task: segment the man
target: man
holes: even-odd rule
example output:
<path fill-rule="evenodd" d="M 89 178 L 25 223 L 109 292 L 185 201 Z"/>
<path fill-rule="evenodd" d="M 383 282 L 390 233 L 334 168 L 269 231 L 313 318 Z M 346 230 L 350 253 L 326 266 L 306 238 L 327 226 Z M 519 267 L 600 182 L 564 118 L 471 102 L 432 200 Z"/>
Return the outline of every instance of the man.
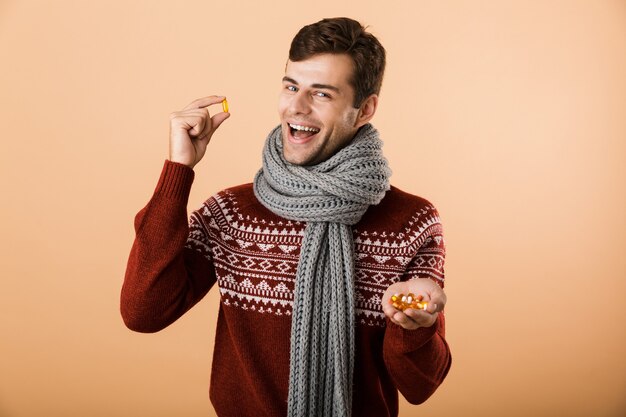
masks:
<path fill-rule="evenodd" d="M 170 158 L 166 160 L 153 197 L 135 218 L 136 239 L 131 250 L 121 296 L 121 312 L 127 327 L 140 332 L 154 332 L 166 327 L 195 305 L 217 281 L 221 296 L 211 377 L 210 397 L 218 416 L 396 416 L 398 412 L 398 389 L 410 403 L 423 403 L 441 383 L 450 369 L 451 357 L 444 335 L 444 242 L 437 209 L 426 200 L 388 185 L 390 173 L 376 129 L 369 123 L 376 111 L 385 65 L 385 49 L 358 22 L 347 18 L 326 19 L 301 29 L 291 43 L 278 107 L 281 123 L 268 134 L 263 151 L 263 166 L 252 183 L 229 188 L 212 196 L 187 219 L 186 207 L 196 164 L 201 160 L 215 131 L 230 115 L 223 112 L 210 116 L 208 106 L 222 102 L 224 96 L 207 96 L 170 115 Z M 429 303 L 426 309 L 395 309 L 390 302 L 391 295 L 413 293 Z"/>

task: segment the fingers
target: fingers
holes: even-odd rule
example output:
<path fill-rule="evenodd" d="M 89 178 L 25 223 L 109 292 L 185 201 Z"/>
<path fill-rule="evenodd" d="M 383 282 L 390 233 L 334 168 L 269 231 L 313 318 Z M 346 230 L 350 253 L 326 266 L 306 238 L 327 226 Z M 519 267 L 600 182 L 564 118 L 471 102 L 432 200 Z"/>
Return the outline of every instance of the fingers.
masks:
<path fill-rule="evenodd" d="M 217 128 L 221 125 L 223 121 L 230 117 L 230 113 L 220 112 L 211 117 L 210 120 L 207 120 L 207 110 L 203 109 L 200 109 L 196 111 L 200 111 L 203 112 L 202 128 L 201 132 L 198 136 L 199 139 L 202 139 L 206 137 L 210 138 Z"/>
<path fill-rule="evenodd" d="M 443 310 L 447 300 L 446 295 L 440 285 L 428 278 L 418 278 L 409 281 L 415 294 L 423 295 L 424 299 L 427 303 L 426 311 L 431 314 L 439 312 Z"/>
<path fill-rule="evenodd" d="M 400 311 L 396 311 L 390 319 L 393 323 L 398 325 L 406 329 L 412 330 L 418 327 L 416 323 L 409 317 L 405 313 Z"/>
<path fill-rule="evenodd" d="M 442 311 L 446 303 L 446 295 L 438 284 L 427 278 L 418 279 L 400 282 L 395 283 L 389 286 L 383 295 L 381 302 L 381 306 L 384 314 L 393 323 L 406 329 L 413 330 L 422 327 L 431 327 L 437 320 L 438 316 L 438 312 Z M 412 294 L 414 299 L 418 301 L 427 301 L 427 306 L 425 310 L 410 307 L 403 310 L 396 309 L 392 304 L 391 299 L 394 294 Z"/>
<path fill-rule="evenodd" d="M 219 112 L 211 118 L 213 127 L 214 130 L 218 128 L 224 120 L 225 120 L 230 117 L 230 113 Z"/>
<path fill-rule="evenodd" d="M 183 116 L 184 120 L 192 127 L 188 132 L 191 136 L 199 138 L 206 135 L 206 134 L 211 128 L 211 124 L 207 120 L 207 115 L 206 110 L 188 110 Z"/>
<path fill-rule="evenodd" d="M 225 98 L 225 96 L 212 95 L 197 99 L 193 101 L 182 110 L 196 109 L 203 108 L 213 104 L 221 103 Z"/>
<path fill-rule="evenodd" d="M 211 137 L 216 130 L 222 123 L 225 120 L 230 117 L 230 113 L 221 112 L 211 117 L 210 122 L 206 122 L 202 131 L 200 135 L 198 135 L 198 139 L 202 139 L 206 137 Z"/>
<path fill-rule="evenodd" d="M 438 315 L 437 313 L 432 314 L 426 311 L 420 310 L 410 309 L 403 311 L 412 321 L 418 327 L 429 327 L 433 325 L 436 320 Z"/>
<path fill-rule="evenodd" d="M 390 319 L 392 322 L 408 330 L 414 330 L 423 327 L 430 327 L 436 322 L 438 315 L 436 314 L 431 314 L 424 311 L 412 309 L 408 308 L 402 312 L 398 311 Z"/>
<path fill-rule="evenodd" d="M 393 323 L 409 330 L 413 330 L 422 327 L 431 327 L 437 319 L 438 314 L 435 312 L 430 312 L 427 310 L 419 310 L 411 308 L 408 308 L 403 311 L 396 310 L 391 304 L 383 304 L 383 312 Z"/>
<path fill-rule="evenodd" d="M 431 314 L 442 311 L 443 310 L 443 306 L 442 304 L 435 301 L 430 301 L 432 302 L 428 303 L 427 308 L 424 310 Z"/>
<path fill-rule="evenodd" d="M 429 302 L 426 310 L 430 313 L 434 313 L 438 312 L 443 311 L 445 305 L 447 301 L 447 297 L 444 292 L 441 290 L 433 293 Z"/>
<path fill-rule="evenodd" d="M 391 304 L 384 303 L 382 305 L 384 314 L 395 324 L 400 326 L 406 329 L 412 330 L 422 326 L 424 321 L 421 316 L 422 315 L 430 316 L 430 314 L 409 308 L 403 311 L 396 310 Z"/>
<path fill-rule="evenodd" d="M 409 321 L 405 315 L 401 312 L 397 310 L 392 306 L 390 298 L 390 291 L 388 290 L 383 296 L 381 302 L 381 306 L 384 314 L 390 319 L 392 323 L 403 327 L 409 325 Z"/>
<path fill-rule="evenodd" d="M 381 302 L 382 309 L 384 313 L 384 314 L 390 318 L 392 318 L 397 311 L 392 305 L 390 301 L 390 297 L 386 295 L 384 295 Z"/>

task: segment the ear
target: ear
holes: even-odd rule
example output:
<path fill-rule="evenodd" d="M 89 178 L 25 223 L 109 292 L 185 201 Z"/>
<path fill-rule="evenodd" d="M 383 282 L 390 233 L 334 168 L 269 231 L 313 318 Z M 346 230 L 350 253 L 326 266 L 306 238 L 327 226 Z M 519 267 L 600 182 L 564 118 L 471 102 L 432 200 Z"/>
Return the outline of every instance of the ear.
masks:
<path fill-rule="evenodd" d="M 375 113 L 377 108 L 378 101 L 378 97 L 376 94 L 372 94 L 365 99 L 362 103 L 359 109 L 355 123 L 355 127 L 359 128 L 367 123 L 371 120 Z"/>

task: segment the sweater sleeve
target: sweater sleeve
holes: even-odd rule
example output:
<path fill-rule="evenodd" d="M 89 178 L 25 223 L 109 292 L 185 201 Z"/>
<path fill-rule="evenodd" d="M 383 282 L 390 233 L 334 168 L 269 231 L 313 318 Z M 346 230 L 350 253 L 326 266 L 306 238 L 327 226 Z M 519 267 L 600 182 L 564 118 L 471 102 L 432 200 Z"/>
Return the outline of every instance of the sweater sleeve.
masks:
<path fill-rule="evenodd" d="M 134 223 L 135 237 L 129 256 L 120 299 L 120 308 L 122 317 L 127 327 L 137 332 L 156 332 L 171 324 L 202 299 L 216 281 L 215 271 L 210 256 L 208 237 L 197 212 L 193 213 L 187 221 L 187 205 L 194 176 L 193 168 L 166 159 L 155 190 L 147 205 L 136 214 Z"/>
<path fill-rule="evenodd" d="M 445 339 L 445 317 L 443 311 L 438 314 L 436 322 L 430 327 L 424 327 L 413 330 L 405 329 L 386 318 L 387 327 L 384 338 L 383 355 L 386 365 L 397 388 L 408 401 L 413 404 L 420 404 L 427 400 L 435 391 L 444 380 L 451 366 L 451 356 L 449 347 Z M 429 278 L 436 282 L 443 288 L 445 248 L 441 226 L 438 222 L 432 228 L 433 232 L 424 242 L 410 263 L 403 280 L 422 278 Z"/>

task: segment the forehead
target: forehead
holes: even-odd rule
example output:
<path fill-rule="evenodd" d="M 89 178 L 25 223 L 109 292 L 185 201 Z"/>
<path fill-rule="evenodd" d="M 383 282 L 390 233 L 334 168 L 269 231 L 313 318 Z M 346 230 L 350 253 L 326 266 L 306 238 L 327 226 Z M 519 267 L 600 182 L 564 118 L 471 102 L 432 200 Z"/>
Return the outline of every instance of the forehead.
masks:
<path fill-rule="evenodd" d="M 324 84 L 333 85 L 339 88 L 349 86 L 349 81 L 353 71 L 353 65 L 352 60 L 347 54 L 317 54 L 305 60 L 296 62 L 288 60 L 285 71 L 285 76 L 293 79 L 300 84 L 308 85 L 315 84 Z"/>

